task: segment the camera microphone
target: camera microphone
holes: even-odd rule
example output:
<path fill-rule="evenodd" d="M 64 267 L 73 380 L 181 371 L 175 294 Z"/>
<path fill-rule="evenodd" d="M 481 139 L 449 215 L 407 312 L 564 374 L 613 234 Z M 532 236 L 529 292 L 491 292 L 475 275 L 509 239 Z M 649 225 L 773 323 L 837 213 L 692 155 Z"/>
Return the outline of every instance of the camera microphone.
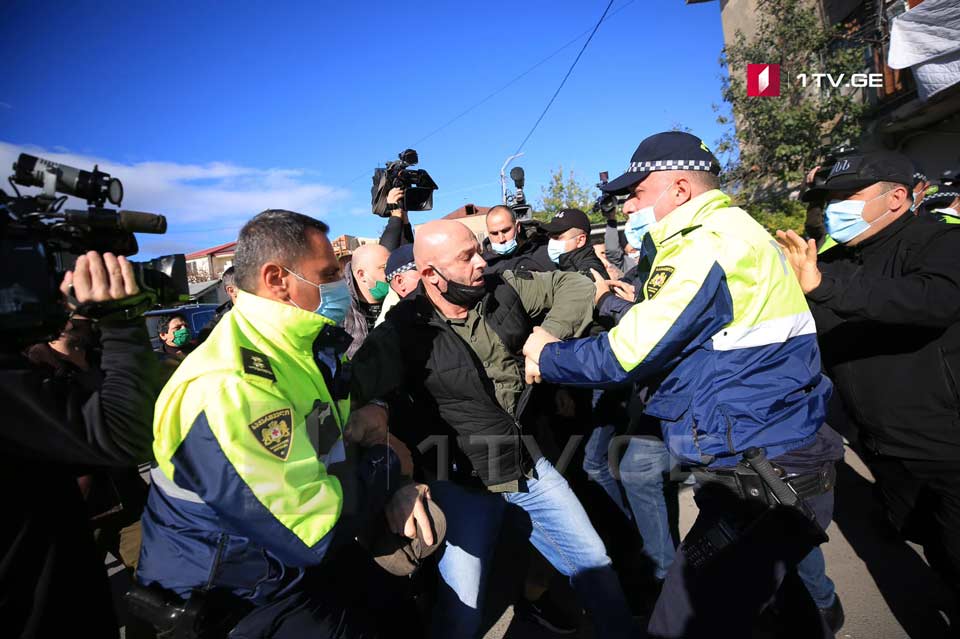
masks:
<path fill-rule="evenodd" d="M 119 218 L 119 227 L 125 231 L 136 233 L 163 234 L 167 229 L 167 222 L 165 216 L 151 213 L 126 210 L 121 210 L 118 212 Z"/>
<path fill-rule="evenodd" d="M 95 166 L 92 172 L 76 168 L 27 154 L 22 152 L 13 166 L 14 173 L 13 180 L 19 185 L 40 187 L 48 190 L 51 197 L 56 192 L 68 194 L 85 200 L 89 203 L 100 206 L 107 200 L 116 205 L 120 205 L 123 197 L 123 189 L 121 181 L 101 171 Z"/>

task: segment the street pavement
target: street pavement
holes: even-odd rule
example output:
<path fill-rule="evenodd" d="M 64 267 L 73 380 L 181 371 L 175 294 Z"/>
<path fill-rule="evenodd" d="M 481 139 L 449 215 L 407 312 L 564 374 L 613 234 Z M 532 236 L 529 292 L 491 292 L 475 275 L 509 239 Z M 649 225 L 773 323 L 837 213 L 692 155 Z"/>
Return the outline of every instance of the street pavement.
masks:
<path fill-rule="evenodd" d="M 844 463 L 839 466 L 834 523 L 828 529 L 830 541 L 823 546 L 828 574 L 834 581 L 846 613 L 846 623 L 836 637 L 843 639 L 937 639 L 948 636 L 948 626 L 940 611 L 950 599 L 945 586 L 929 569 L 919 548 L 896 539 L 889 533 L 879 504 L 873 494 L 873 477 L 854 451 L 847 449 Z M 526 621 L 513 618 L 512 609 L 508 609 L 486 635 L 484 639 L 544 639 L 555 636 Z M 691 488 L 684 488 L 680 495 L 680 532 L 685 535 L 696 517 L 697 511 Z M 585 619 L 577 637 L 594 637 Z"/>

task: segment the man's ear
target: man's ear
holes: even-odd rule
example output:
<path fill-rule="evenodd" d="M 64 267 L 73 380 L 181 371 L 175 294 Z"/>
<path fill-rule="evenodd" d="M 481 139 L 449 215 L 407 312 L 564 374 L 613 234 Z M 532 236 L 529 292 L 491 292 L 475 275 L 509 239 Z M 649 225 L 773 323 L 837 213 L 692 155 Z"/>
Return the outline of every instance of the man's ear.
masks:
<path fill-rule="evenodd" d="M 584 247 L 587 243 L 588 237 L 585 233 L 577 237 L 576 244 L 576 248 L 580 248 Z"/>
<path fill-rule="evenodd" d="M 693 198 L 693 186 L 687 178 L 681 176 L 671 189 L 676 188 L 677 190 L 674 194 L 674 204 L 678 207 L 684 204 L 688 201 Z"/>
<path fill-rule="evenodd" d="M 289 292 L 290 280 L 293 276 L 284 268 L 278 264 L 271 262 L 267 262 L 261 266 L 260 272 L 259 285 L 266 294 L 262 296 L 286 301 L 290 296 Z"/>
<path fill-rule="evenodd" d="M 910 192 L 905 186 L 898 185 L 887 194 L 887 202 L 889 210 L 899 210 L 907 200 Z"/>
<path fill-rule="evenodd" d="M 427 282 L 436 286 L 440 278 L 436 271 L 432 266 L 426 265 L 420 271 L 421 279 Z"/>

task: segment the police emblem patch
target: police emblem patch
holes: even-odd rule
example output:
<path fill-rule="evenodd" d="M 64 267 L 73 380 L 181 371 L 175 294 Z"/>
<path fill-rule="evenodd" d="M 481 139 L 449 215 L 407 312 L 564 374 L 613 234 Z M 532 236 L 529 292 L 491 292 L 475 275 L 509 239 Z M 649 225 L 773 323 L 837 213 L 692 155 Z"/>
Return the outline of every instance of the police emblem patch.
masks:
<path fill-rule="evenodd" d="M 652 299 L 666 283 L 675 271 L 674 267 L 666 266 L 659 266 L 653 270 L 646 283 L 645 289 L 647 299 Z"/>
<path fill-rule="evenodd" d="M 290 409 L 286 408 L 269 413 L 259 418 L 247 426 L 262 446 L 269 452 L 281 459 L 286 460 L 289 453 L 292 435 L 292 414 Z"/>
<path fill-rule="evenodd" d="M 276 382 L 276 378 L 269 360 L 266 356 L 261 353 L 245 348 L 240 348 L 244 371 L 249 374 L 260 376 Z"/>

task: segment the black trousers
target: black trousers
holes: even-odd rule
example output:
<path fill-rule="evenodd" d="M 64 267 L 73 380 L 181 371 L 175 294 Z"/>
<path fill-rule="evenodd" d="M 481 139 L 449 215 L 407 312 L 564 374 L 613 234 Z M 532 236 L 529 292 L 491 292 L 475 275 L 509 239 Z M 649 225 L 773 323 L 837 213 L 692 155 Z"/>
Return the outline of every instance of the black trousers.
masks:
<path fill-rule="evenodd" d="M 795 510 L 781 507 L 770 509 L 760 503 L 744 501 L 725 487 L 709 484 L 697 490 L 695 498 L 700 512 L 668 572 L 648 627 L 649 636 L 661 638 L 677 638 L 749 636 L 761 613 L 773 602 L 779 592 L 789 591 L 789 614 L 792 621 L 787 634 L 778 631 L 777 636 L 794 636 L 806 639 L 829 636 L 815 605 L 792 568 L 816 546 L 809 523 Z M 701 568 L 695 568 L 684 552 L 686 547 L 704 536 L 709 537 L 720 519 L 735 528 L 746 528 L 734 543 L 726 547 Z M 824 530 L 832 520 L 834 495 L 832 491 L 805 500 Z"/>
<path fill-rule="evenodd" d="M 910 460 L 880 455 L 865 455 L 865 461 L 877 480 L 878 491 L 892 523 L 905 537 L 922 545 L 929 564 L 951 587 L 958 602 L 960 602 L 960 460 L 948 461 Z"/>

